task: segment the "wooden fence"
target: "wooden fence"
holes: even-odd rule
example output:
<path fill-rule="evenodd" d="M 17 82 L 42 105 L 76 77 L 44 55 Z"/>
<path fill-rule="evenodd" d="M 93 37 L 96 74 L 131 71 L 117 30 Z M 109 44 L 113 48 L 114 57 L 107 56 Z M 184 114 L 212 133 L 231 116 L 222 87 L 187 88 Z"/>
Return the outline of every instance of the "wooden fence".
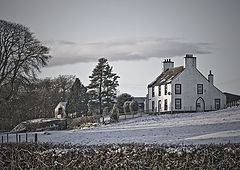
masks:
<path fill-rule="evenodd" d="M 127 113 L 120 113 L 119 119 L 121 120 L 125 119 L 126 120 L 127 119 L 140 117 L 144 115 L 146 113 L 142 112 L 137 112 L 133 113 L 129 112 Z"/>
<path fill-rule="evenodd" d="M 228 103 L 227 102 L 227 107 L 239 106 L 240 104 L 240 100 L 234 100 L 236 101 L 232 101 Z"/>

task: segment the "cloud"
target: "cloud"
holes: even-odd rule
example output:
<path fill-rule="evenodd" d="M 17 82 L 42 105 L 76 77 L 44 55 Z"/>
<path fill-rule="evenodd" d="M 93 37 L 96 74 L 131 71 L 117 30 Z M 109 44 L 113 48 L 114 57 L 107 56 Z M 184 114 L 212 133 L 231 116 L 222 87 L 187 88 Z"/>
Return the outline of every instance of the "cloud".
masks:
<path fill-rule="evenodd" d="M 146 60 L 152 58 L 169 58 L 179 56 L 183 56 L 187 53 L 200 54 L 207 54 L 211 53 L 211 44 L 209 43 L 201 42 L 197 43 L 187 42 L 177 39 L 155 38 L 144 38 L 146 39 L 124 40 L 120 40 L 101 42 L 79 43 L 67 41 L 62 41 L 47 43 L 51 50 L 51 54 L 55 57 L 50 61 L 49 66 L 55 66 L 60 65 L 73 64 L 83 62 L 95 62 L 101 57 L 106 57 L 109 61 L 138 60 Z"/>

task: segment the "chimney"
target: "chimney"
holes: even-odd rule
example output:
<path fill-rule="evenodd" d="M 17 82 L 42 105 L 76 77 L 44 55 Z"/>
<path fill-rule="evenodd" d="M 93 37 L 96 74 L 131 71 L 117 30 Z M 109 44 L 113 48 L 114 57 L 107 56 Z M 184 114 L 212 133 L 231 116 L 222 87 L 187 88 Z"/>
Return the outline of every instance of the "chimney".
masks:
<path fill-rule="evenodd" d="M 196 67 L 196 57 L 193 57 L 193 54 L 186 54 L 186 57 L 184 57 L 184 68 L 191 69 L 197 68 Z"/>
<path fill-rule="evenodd" d="M 214 83 L 213 80 L 214 82 L 213 78 L 213 74 L 211 73 L 211 69 L 208 76 L 208 80 L 212 85 Z"/>
<path fill-rule="evenodd" d="M 174 62 L 171 61 L 171 59 L 165 59 L 162 63 L 162 72 L 165 72 L 167 69 L 175 67 L 174 66 Z"/>

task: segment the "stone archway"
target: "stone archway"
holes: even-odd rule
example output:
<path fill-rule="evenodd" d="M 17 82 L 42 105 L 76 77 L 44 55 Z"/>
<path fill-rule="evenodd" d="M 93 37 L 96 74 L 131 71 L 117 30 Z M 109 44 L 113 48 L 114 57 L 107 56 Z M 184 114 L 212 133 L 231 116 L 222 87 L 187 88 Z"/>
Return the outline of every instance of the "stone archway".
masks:
<path fill-rule="evenodd" d="M 202 97 L 199 97 L 196 101 L 196 111 L 199 112 L 204 112 L 205 110 L 205 103 Z"/>

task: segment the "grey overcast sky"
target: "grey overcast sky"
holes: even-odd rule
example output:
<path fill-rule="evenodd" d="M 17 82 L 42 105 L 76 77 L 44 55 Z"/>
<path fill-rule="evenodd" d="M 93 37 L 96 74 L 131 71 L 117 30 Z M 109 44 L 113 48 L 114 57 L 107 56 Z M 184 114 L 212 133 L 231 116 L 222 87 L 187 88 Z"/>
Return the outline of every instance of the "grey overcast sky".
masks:
<path fill-rule="evenodd" d="M 51 49 L 51 53 L 54 57 L 50 62 L 48 67 L 42 69 L 42 73 L 38 77 L 56 77 L 59 75 L 75 75 L 80 78 L 84 85 L 88 85 L 89 81 L 88 77 L 95 66 L 99 57 L 106 57 L 109 61 L 110 65 L 114 66 L 114 71 L 121 77 L 119 81 L 120 85 L 119 89 L 121 93 L 126 92 L 135 96 L 145 96 L 147 92 L 147 85 L 161 73 L 161 62 L 166 58 L 171 58 L 175 62 L 175 66 L 183 65 L 183 58 L 186 53 L 193 53 L 197 58 L 197 67 L 206 77 L 210 69 L 212 70 L 216 87 L 225 92 L 240 94 L 240 11 L 240 0 L 234 0 L 126 0 L 0 0 L 0 19 L 22 24 L 28 27 L 34 32 L 38 39 Z"/>

